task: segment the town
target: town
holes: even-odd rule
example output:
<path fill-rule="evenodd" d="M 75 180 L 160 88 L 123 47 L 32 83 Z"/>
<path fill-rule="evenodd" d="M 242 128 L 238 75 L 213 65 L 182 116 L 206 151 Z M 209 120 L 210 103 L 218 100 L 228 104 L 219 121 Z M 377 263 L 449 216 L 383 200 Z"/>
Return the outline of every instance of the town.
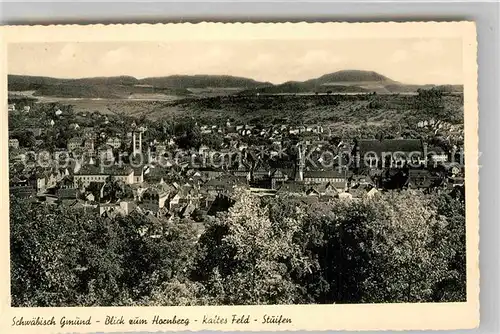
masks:
<path fill-rule="evenodd" d="M 194 118 L 167 122 L 155 122 L 118 115 L 106 115 L 95 112 L 88 115 L 75 115 L 69 106 L 54 104 L 48 105 L 28 104 L 9 104 L 9 166 L 11 195 L 41 204 L 66 206 L 106 216 L 127 215 L 135 211 L 154 220 L 167 220 L 179 217 L 201 222 L 221 211 L 227 211 L 234 201 L 233 193 L 236 188 L 244 188 L 259 196 L 283 197 L 292 196 L 306 203 L 327 202 L 335 198 L 351 200 L 374 196 L 383 191 L 412 189 L 424 192 L 463 192 L 464 184 L 463 139 L 463 126 L 432 119 L 423 119 L 414 124 L 414 132 L 437 134 L 419 138 L 397 135 L 374 138 L 353 135 L 348 138 L 340 138 L 333 127 L 323 124 L 291 125 L 287 124 L 244 124 L 229 120 L 215 124 L 199 124 Z"/>

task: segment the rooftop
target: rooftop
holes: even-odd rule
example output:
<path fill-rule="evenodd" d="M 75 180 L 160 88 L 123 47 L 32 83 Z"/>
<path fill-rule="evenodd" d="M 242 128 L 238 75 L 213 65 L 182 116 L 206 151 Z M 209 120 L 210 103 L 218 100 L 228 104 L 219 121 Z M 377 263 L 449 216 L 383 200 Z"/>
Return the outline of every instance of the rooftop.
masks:
<path fill-rule="evenodd" d="M 126 176 L 133 172 L 133 168 L 126 166 L 120 166 L 116 165 L 108 166 L 99 166 L 87 164 L 82 167 L 75 175 L 113 175 Z"/>
<path fill-rule="evenodd" d="M 383 153 L 406 152 L 423 152 L 423 142 L 418 139 L 385 139 L 381 140 L 374 139 L 370 140 L 358 140 L 357 145 L 359 148 L 359 152 L 362 157 L 369 152 L 374 152 L 377 156 L 381 157 Z"/>

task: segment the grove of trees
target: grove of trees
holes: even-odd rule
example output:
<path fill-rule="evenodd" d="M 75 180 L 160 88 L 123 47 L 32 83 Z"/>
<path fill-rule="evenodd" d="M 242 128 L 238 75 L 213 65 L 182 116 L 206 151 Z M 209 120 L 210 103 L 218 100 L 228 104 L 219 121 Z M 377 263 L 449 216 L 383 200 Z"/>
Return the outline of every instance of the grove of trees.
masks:
<path fill-rule="evenodd" d="M 191 220 L 160 220 L 137 214 L 122 217 L 110 218 L 61 206 L 38 205 L 12 197 L 10 229 L 11 269 L 11 293 L 13 306 L 28 306 L 215 305 L 329 303 L 430 302 L 464 301 L 466 297 L 465 234 L 465 212 L 463 198 L 442 194 L 425 195 L 408 191 L 383 193 L 373 198 L 356 201 L 337 199 L 326 203 L 306 204 L 293 197 L 261 198 L 243 190 L 238 190 L 235 203 L 228 211 L 204 222 L 204 229 L 200 230 Z"/>

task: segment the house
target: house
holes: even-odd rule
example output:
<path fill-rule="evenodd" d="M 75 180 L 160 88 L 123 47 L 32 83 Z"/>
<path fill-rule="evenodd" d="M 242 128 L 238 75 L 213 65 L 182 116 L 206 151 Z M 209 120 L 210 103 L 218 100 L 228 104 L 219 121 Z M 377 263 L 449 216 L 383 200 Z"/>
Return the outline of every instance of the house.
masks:
<path fill-rule="evenodd" d="M 374 139 L 368 140 L 356 140 L 352 153 L 355 158 L 356 168 L 361 169 L 396 167 L 402 167 L 407 163 L 418 165 L 425 164 L 426 160 L 424 153 L 424 143 L 418 139 L 384 139 L 380 140 Z"/>
<path fill-rule="evenodd" d="M 28 181 L 30 180 L 24 179 L 19 178 L 15 176 L 9 180 L 9 191 L 11 195 L 22 198 L 28 198 L 32 197 L 36 195 L 36 188 L 32 185 L 34 184 Z"/>
<path fill-rule="evenodd" d="M 345 191 L 347 188 L 344 183 L 340 183 L 328 182 L 327 183 L 317 184 L 312 186 L 308 191 L 309 193 L 313 192 L 320 196 L 335 196 Z"/>
<path fill-rule="evenodd" d="M 99 215 L 101 216 L 105 216 L 111 218 L 112 218 L 118 215 L 120 211 L 120 204 L 118 203 L 102 203 L 104 204 L 99 204 Z"/>
<path fill-rule="evenodd" d="M 61 188 L 56 191 L 56 194 L 59 200 L 73 199 L 77 199 L 78 197 L 79 189 L 75 188 Z"/>
<path fill-rule="evenodd" d="M 346 171 L 329 170 L 325 171 L 319 170 L 321 171 L 305 171 L 303 178 L 304 183 L 309 184 L 314 184 L 329 183 L 333 186 L 338 189 L 346 189 L 347 187 L 348 175 Z"/>
<path fill-rule="evenodd" d="M 142 201 L 140 205 L 143 210 L 151 211 L 155 213 L 159 211 L 160 209 L 165 207 L 167 201 L 169 196 L 172 189 L 168 187 L 158 186 L 160 187 L 153 187 L 146 189 L 142 195 Z"/>
<path fill-rule="evenodd" d="M 190 217 L 195 210 L 196 210 L 196 206 L 193 203 L 189 203 L 181 209 L 179 213 L 181 217 L 186 218 Z"/>
<path fill-rule="evenodd" d="M 53 172 L 48 172 L 45 174 L 46 182 L 46 189 L 49 189 L 54 187 L 57 185 L 58 179 L 57 174 Z"/>
<path fill-rule="evenodd" d="M 85 187 L 89 186 L 93 182 L 105 182 L 109 177 L 113 177 L 118 180 L 126 184 L 134 184 L 134 170 L 127 166 L 119 166 L 115 165 L 111 166 L 102 166 L 98 167 L 94 165 L 84 165 L 74 176 L 74 183 L 77 187 L 80 183 Z"/>
<path fill-rule="evenodd" d="M 421 169 L 413 169 L 409 170 L 407 180 L 405 187 L 409 188 L 418 189 L 434 188 L 444 186 L 444 178 L 433 174 L 427 170 Z"/>
<path fill-rule="evenodd" d="M 238 164 L 238 168 L 230 171 L 231 173 L 232 174 L 237 177 L 244 177 L 248 179 L 252 178 L 251 177 L 251 168 L 247 163 L 240 161 Z"/>
<path fill-rule="evenodd" d="M 306 190 L 307 190 L 304 184 L 299 182 L 287 181 L 289 182 L 284 182 L 278 185 L 277 189 L 276 190 L 276 196 L 283 196 L 290 195 L 301 196 L 306 194 Z"/>
<path fill-rule="evenodd" d="M 16 139 L 12 138 L 14 139 L 9 139 L 8 144 L 9 148 L 18 149 L 19 147 L 19 143 L 18 139 Z"/>
<path fill-rule="evenodd" d="M 94 194 L 90 193 L 87 193 L 84 197 L 84 199 L 88 202 L 93 203 L 91 202 L 95 202 L 96 198 Z"/>
<path fill-rule="evenodd" d="M 43 129 L 38 127 L 32 127 L 30 128 L 25 128 L 25 132 L 26 131 L 32 132 L 35 137 L 36 138 L 40 136 L 41 136 L 41 135 L 43 131 Z"/>
<path fill-rule="evenodd" d="M 230 175 L 224 175 L 220 177 L 212 179 L 207 182 L 203 185 L 203 190 L 208 193 L 216 195 L 221 193 L 226 194 L 231 194 L 235 187 L 240 186 L 246 185 L 246 182 L 242 181 L 243 178 Z"/>
<path fill-rule="evenodd" d="M 87 153 L 91 155 L 93 155 L 95 150 L 95 142 L 93 138 L 86 138 L 84 144 L 84 148 Z"/>
<path fill-rule="evenodd" d="M 379 192 L 376 188 L 372 188 L 366 193 L 366 197 L 371 198 L 372 198 L 378 194 Z"/>
<path fill-rule="evenodd" d="M 343 199 L 348 200 L 353 199 L 353 195 L 347 192 L 342 192 L 337 195 L 339 199 Z"/>
<path fill-rule="evenodd" d="M 426 152 L 429 159 L 432 162 L 436 165 L 439 163 L 444 163 L 448 161 L 448 155 L 441 147 L 437 146 L 432 146 L 434 147 L 429 147 Z"/>
<path fill-rule="evenodd" d="M 108 161 L 114 159 L 113 148 L 112 146 L 108 145 L 102 145 L 98 147 L 98 157 L 102 160 Z"/>
<path fill-rule="evenodd" d="M 136 209 L 137 205 L 135 202 L 131 201 L 120 201 L 119 204 L 120 209 L 118 210 L 124 215 L 128 215 L 133 211 Z"/>
<path fill-rule="evenodd" d="M 80 148 L 82 146 L 83 142 L 82 138 L 76 137 L 75 137 L 68 140 L 67 147 L 68 151 L 71 152 L 75 150 L 76 148 Z"/>
<path fill-rule="evenodd" d="M 104 197 L 104 187 L 105 183 L 104 181 L 100 182 L 96 181 L 93 181 L 84 187 L 85 189 L 85 196 L 86 200 L 93 202 L 93 201 L 97 201 L 97 202 L 102 198 Z"/>
<path fill-rule="evenodd" d="M 181 194 L 177 193 L 170 199 L 169 206 L 169 210 L 174 210 L 178 208 L 180 204 L 181 198 Z"/>
<path fill-rule="evenodd" d="M 144 167 L 136 167 L 138 168 L 134 168 L 134 182 L 132 183 L 136 184 L 143 183 L 144 181 Z"/>
<path fill-rule="evenodd" d="M 271 187 L 272 189 L 276 189 L 278 185 L 283 183 L 287 181 L 289 176 L 280 169 L 275 169 L 275 170 L 271 172 Z"/>
<path fill-rule="evenodd" d="M 106 145 L 110 146 L 116 149 L 119 149 L 121 145 L 121 139 L 117 137 L 111 137 L 106 140 Z"/>
<path fill-rule="evenodd" d="M 163 155 L 166 151 L 166 145 L 162 144 L 157 144 L 155 147 L 157 157 L 158 156 Z"/>
<path fill-rule="evenodd" d="M 211 179 L 216 178 L 222 175 L 222 170 L 211 167 L 200 167 L 198 170 L 198 171 L 203 179 L 204 178 L 208 180 Z"/>
<path fill-rule="evenodd" d="M 45 176 L 41 173 L 34 173 L 36 174 L 32 174 L 29 179 L 32 185 L 37 191 L 37 193 L 42 193 L 47 189 L 47 185 L 46 184 L 47 180 Z"/>

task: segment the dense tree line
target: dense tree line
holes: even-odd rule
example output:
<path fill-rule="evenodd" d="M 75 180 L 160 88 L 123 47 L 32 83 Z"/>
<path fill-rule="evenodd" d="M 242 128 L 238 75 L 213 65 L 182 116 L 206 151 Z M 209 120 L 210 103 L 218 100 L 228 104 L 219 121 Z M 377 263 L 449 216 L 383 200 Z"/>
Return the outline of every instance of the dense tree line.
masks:
<path fill-rule="evenodd" d="M 463 198 L 446 195 L 423 195 L 409 192 L 387 193 L 374 198 L 355 201 L 336 200 L 326 203 L 306 204 L 295 198 L 260 198 L 241 190 L 234 205 L 226 212 L 206 221 L 202 232 L 189 220 L 160 221 L 136 214 L 110 219 L 60 206 L 36 205 L 11 197 L 11 280 L 12 302 L 13 306 L 136 305 L 200 305 L 405 302 L 465 301 L 465 215 Z"/>

